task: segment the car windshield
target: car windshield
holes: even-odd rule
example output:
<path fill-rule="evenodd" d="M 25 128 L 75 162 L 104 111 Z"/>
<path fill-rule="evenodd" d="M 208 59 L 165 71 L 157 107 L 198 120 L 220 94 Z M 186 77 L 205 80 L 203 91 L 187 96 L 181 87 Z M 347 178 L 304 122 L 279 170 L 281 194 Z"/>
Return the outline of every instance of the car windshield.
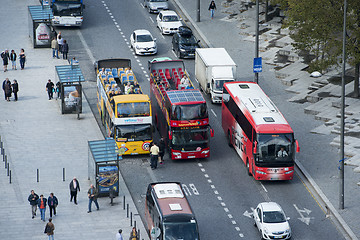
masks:
<path fill-rule="evenodd" d="M 165 223 L 164 226 L 164 240 L 198 240 L 199 238 L 197 226 L 195 222 L 194 223 L 188 222 L 184 222 L 186 223 Z"/>
<path fill-rule="evenodd" d="M 197 43 L 197 42 L 194 36 L 189 36 L 191 37 L 180 37 L 179 42 L 180 44 L 189 46 L 194 45 L 198 44 Z"/>
<path fill-rule="evenodd" d="M 152 42 L 153 40 L 152 36 L 147 34 L 145 35 L 137 35 L 137 42 Z"/>
<path fill-rule="evenodd" d="M 256 160 L 258 164 L 262 164 L 262 166 L 276 167 L 276 165 L 293 164 L 294 158 L 294 154 L 295 150 L 293 134 L 290 133 L 286 134 L 258 134 L 258 155 Z"/>
<path fill-rule="evenodd" d="M 142 141 L 151 140 L 152 138 L 151 125 L 149 124 L 143 124 L 139 125 L 128 125 L 116 126 L 116 137 L 117 141 Z"/>
<path fill-rule="evenodd" d="M 232 81 L 233 80 L 215 80 L 217 81 L 212 80 L 213 85 L 213 89 L 216 91 L 221 91 L 221 92 L 223 91 L 223 87 L 224 83 Z"/>
<path fill-rule="evenodd" d="M 201 119 L 208 118 L 208 113 L 206 105 L 206 103 L 202 103 L 200 104 L 180 105 L 174 105 L 172 106 L 172 110 L 171 119 L 174 120 L 196 120 Z"/>
<path fill-rule="evenodd" d="M 269 211 L 267 212 L 263 212 L 263 222 L 266 223 L 279 223 L 286 222 L 286 219 L 283 213 L 279 211 Z"/>
<path fill-rule="evenodd" d="M 135 102 L 131 103 L 118 103 L 117 106 L 117 117 L 120 118 L 136 117 L 143 116 L 150 116 L 150 106 L 148 102 Z"/>
<path fill-rule="evenodd" d="M 68 3 L 60 2 L 56 2 L 55 4 L 54 2 L 52 7 L 54 16 L 82 16 L 82 4 L 74 3 Z"/>
<path fill-rule="evenodd" d="M 170 16 L 164 16 L 163 19 L 164 22 L 174 22 L 179 21 L 178 16 L 174 15 Z"/>

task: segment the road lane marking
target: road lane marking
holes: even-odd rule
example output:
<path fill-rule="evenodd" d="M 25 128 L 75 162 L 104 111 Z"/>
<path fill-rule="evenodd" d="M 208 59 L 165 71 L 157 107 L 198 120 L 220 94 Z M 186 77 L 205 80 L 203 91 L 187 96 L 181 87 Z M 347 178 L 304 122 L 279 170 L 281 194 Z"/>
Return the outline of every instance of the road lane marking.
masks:
<path fill-rule="evenodd" d="M 150 19 L 153 24 L 154 22 L 154 20 L 149 16 Z"/>
<path fill-rule="evenodd" d="M 264 185 L 260 182 L 260 184 L 266 193 L 267 192 L 268 192 Z"/>
<path fill-rule="evenodd" d="M 216 118 L 217 116 L 213 109 L 211 109 L 211 111 L 214 115 Z"/>

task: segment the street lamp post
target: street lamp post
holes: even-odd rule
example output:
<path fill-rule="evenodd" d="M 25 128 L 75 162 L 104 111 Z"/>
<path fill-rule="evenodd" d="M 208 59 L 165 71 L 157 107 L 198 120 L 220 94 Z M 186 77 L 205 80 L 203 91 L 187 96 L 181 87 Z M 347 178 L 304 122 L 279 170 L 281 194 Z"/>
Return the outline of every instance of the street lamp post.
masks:
<path fill-rule="evenodd" d="M 199 22 L 200 22 L 200 0 L 197 0 L 197 16 L 196 21 Z"/>
<path fill-rule="evenodd" d="M 347 2 L 348 1 L 344 0 L 344 9 L 343 30 L 343 36 L 342 69 L 342 78 L 341 99 L 341 126 L 340 147 L 340 161 L 339 182 L 340 186 L 339 190 L 339 209 L 344 209 L 344 157 L 345 159 L 344 152 L 344 138 L 345 116 L 345 72 L 346 50 L 346 24 L 347 6 Z"/>
<path fill-rule="evenodd" d="M 259 56 L 259 0 L 256 0 L 256 22 L 255 26 L 256 30 L 255 39 L 255 58 L 258 58 Z M 255 82 L 258 83 L 258 72 L 255 72 Z"/>

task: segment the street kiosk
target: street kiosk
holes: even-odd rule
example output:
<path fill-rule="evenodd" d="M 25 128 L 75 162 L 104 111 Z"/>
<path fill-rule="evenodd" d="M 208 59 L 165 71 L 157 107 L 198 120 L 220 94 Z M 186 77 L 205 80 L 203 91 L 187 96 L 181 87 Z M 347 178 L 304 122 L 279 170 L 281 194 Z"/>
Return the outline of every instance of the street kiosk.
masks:
<path fill-rule="evenodd" d="M 52 12 L 49 6 L 44 6 L 38 5 L 40 6 L 28 6 L 29 14 L 29 36 L 31 39 L 34 48 L 51 48 L 51 43 L 52 39 L 56 36 L 56 32 L 51 24 L 51 20 L 53 16 Z"/>
<path fill-rule="evenodd" d="M 59 91 L 59 95 L 61 100 L 61 114 L 74 113 L 78 113 L 78 114 L 82 112 L 82 87 L 81 82 L 85 81 L 83 76 L 79 65 L 65 65 L 61 66 L 56 66 L 56 82 Z"/>
<path fill-rule="evenodd" d="M 100 196 L 109 196 L 111 197 L 118 196 L 119 192 L 119 160 L 122 159 L 118 154 L 118 148 L 116 143 L 113 138 L 107 138 L 104 140 L 92 141 L 88 141 L 89 150 L 88 155 L 88 178 L 91 182 L 95 182 Z"/>

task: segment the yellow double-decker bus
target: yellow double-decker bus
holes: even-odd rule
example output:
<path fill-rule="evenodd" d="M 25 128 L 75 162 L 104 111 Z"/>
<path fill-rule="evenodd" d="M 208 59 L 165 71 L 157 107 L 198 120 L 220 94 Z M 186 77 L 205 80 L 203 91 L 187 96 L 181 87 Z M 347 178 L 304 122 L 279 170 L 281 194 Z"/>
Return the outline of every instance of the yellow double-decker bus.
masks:
<path fill-rule="evenodd" d="M 112 137 L 116 140 L 119 150 L 120 155 L 149 154 L 149 147 L 152 140 L 152 135 L 153 131 L 150 99 L 148 95 L 143 94 L 131 69 L 131 63 L 129 59 L 108 59 L 98 61 L 96 66 L 97 78 L 97 87 L 98 109 L 101 117 L 101 121 L 105 128 L 108 136 Z M 132 91 L 125 89 L 127 88 L 133 89 Z"/>

